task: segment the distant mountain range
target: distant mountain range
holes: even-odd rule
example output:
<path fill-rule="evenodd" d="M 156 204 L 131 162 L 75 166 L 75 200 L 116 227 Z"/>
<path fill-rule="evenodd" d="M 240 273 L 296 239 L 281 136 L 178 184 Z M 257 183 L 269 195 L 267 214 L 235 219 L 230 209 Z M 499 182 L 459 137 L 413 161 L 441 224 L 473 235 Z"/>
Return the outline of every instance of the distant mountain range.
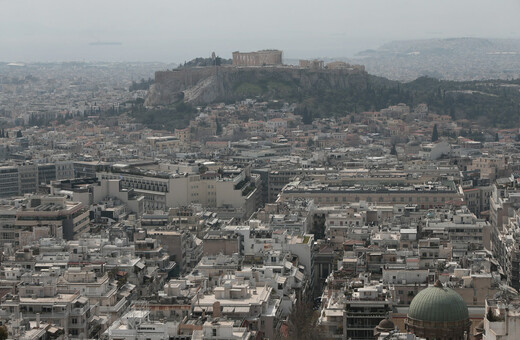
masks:
<path fill-rule="evenodd" d="M 339 58 L 348 62 L 365 65 L 367 72 L 394 80 L 409 81 L 422 76 L 426 76 L 449 80 L 514 79 L 520 78 L 520 39 L 495 39 L 473 38 L 452 38 L 448 39 L 437 39 L 396 41 L 386 44 L 375 50 L 366 50 L 359 53 L 353 58 Z"/>

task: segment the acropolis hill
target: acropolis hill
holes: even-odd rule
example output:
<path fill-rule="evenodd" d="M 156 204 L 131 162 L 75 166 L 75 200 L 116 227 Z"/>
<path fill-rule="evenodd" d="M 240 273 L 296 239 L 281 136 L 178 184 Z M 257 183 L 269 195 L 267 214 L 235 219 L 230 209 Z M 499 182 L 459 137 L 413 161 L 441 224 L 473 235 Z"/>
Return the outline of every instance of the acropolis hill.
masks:
<path fill-rule="evenodd" d="M 270 57 L 269 52 L 278 53 L 279 51 L 268 50 L 258 52 L 233 54 L 233 65 L 185 68 L 168 71 L 159 71 L 155 73 L 155 83 L 150 89 L 145 104 L 146 106 L 167 105 L 183 99 L 187 102 L 195 104 L 206 104 L 217 101 L 227 102 L 260 95 L 268 97 L 290 95 L 296 90 L 305 92 L 311 89 L 347 89 L 353 87 L 365 86 L 367 82 L 367 75 L 363 66 L 337 62 L 324 66 L 322 61 L 301 61 L 299 66 L 289 66 L 281 64 L 281 54 Z"/>

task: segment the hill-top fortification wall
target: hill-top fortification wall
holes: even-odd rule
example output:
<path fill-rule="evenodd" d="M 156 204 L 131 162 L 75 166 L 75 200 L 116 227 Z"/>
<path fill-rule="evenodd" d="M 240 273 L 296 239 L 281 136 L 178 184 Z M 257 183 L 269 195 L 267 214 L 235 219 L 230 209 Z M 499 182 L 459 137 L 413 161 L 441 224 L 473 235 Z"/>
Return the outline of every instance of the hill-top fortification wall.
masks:
<path fill-rule="evenodd" d="M 355 68 L 349 69 L 326 69 L 316 70 L 294 67 L 242 67 L 223 66 L 219 67 L 206 67 L 182 69 L 169 71 L 158 71 L 155 75 L 155 83 L 151 87 L 145 102 L 146 106 L 167 105 L 182 99 L 187 102 L 203 105 L 217 101 L 233 101 L 243 99 L 244 94 L 236 90 L 242 84 L 257 84 L 264 85 L 268 82 L 278 82 L 290 88 L 296 88 L 300 91 L 310 91 L 314 89 L 347 89 L 351 87 L 367 86 L 367 74 L 364 70 Z M 276 98 L 276 90 L 268 95 Z"/>

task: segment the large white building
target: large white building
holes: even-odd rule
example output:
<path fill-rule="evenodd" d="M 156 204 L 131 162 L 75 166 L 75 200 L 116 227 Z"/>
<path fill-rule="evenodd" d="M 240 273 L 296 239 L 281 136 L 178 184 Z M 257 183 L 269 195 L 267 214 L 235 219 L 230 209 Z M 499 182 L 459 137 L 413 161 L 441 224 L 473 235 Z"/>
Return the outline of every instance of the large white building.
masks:
<path fill-rule="evenodd" d="M 235 209 L 243 212 L 243 216 L 249 217 L 258 208 L 260 201 L 260 175 L 251 174 L 249 167 L 243 168 L 221 168 L 217 171 L 207 171 L 202 173 L 181 167 L 173 167 L 166 165 L 160 165 L 158 170 L 143 170 L 135 169 L 129 170 L 124 167 L 108 172 L 101 172 L 97 174 L 99 179 L 119 179 L 123 188 L 133 188 L 135 193 L 144 196 L 144 209 L 149 210 L 161 210 L 194 204 L 200 204 L 205 207 L 210 207 L 224 209 Z"/>

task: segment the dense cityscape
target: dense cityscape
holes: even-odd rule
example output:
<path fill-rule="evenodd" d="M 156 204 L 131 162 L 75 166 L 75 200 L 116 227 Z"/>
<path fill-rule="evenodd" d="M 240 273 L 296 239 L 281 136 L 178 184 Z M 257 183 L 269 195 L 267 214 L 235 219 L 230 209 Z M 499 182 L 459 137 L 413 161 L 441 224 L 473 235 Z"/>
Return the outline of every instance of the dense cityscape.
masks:
<path fill-rule="evenodd" d="M 250 96 L 251 83 L 240 100 L 208 101 L 209 95 L 219 98 L 215 79 L 244 71 L 289 72 L 318 79 L 322 73 L 331 79 L 350 79 L 366 72 L 363 66 L 339 61 L 300 60 L 297 65 L 283 65 L 281 50 L 265 50 L 248 53 L 236 52 L 221 64 L 213 53 L 208 66 L 177 66 L 158 63 L 2 63 L 0 71 L 0 339 L 194 339 L 520 339 L 520 130 L 514 126 L 488 126 L 474 120 L 433 110 L 425 101 L 410 105 L 399 103 L 375 110 L 321 116 L 302 111 L 300 102 L 285 100 L 280 87 L 270 87 L 271 96 Z M 170 115 L 175 125 L 162 124 Z M 517 91 L 519 84 L 502 85 Z M 157 111 L 164 117 L 145 116 Z"/>

